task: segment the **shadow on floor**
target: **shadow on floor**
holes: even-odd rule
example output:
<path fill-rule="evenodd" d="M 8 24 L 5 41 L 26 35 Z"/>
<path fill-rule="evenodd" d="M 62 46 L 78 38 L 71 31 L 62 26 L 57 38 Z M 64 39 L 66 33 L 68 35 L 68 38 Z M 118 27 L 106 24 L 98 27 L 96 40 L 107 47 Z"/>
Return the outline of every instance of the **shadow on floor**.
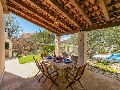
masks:
<path fill-rule="evenodd" d="M 8 72 L 5 72 L 3 82 L 2 80 L 1 88 L 0 90 L 47 90 L 47 89 L 50 85 L 51 84 L 49 80 L 46 81 L 44 86 L 42 87 L 41 85 L 43 81 L 42 79 L 41 82 L 38 82 L 38 80 L 41 75 L 40 73 L 37 77 L 34 76 L 30 78 L 23 78 L 19 76 L 12 74 Z M 91 71 L 89 70 L 85 70 L 85 72 L 82 78 L 81 77 L 81 82 L 83 85 L 85 89 L 86 90 L 119 90 L 120 88 L 120 83 L 119 81 L 112 78 L 107 77 Z M 50 90 L 58 90 L 55 86 Z M 76 83 L 75 86 L 76 87 L 80 87 L 80 85 Z M 83 90 L 81 89 L 75 89 L 74 87 L 74 90 Z M 71 90 L 70 88 L 66 90 Z"/>

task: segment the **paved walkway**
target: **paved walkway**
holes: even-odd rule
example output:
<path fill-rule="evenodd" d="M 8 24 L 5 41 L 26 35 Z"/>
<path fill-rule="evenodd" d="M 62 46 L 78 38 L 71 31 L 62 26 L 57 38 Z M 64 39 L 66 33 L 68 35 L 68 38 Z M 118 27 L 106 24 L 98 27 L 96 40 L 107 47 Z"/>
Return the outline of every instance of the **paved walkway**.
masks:
<path fill-rule="evenodd" d="M 6 60 L 5 62 L 6 70 L 5 68 L 5 73 L 3 81 L 1 85 L 1 89 L 0 90 L 47 90 L 47 89 L 51 84 L 51 83 L 48 79 L 47 81 L 43 87 L 40 85 L 44 79 L 43 77 L 43 80 L 41 82 L 37 82 L 37 81 L 39 78 L 41 74 L 39 74 L 36 78 L 35 75 L 38 71 L 37 66 L 36 68 L 35 63 L 19 64 L 19 61 L 17 59 L 13 59 L 11 60 Z M 116 80 L 117 79 L 107 77 L 94 72 L 89 70 L 88 71 L 86 67 L 85 73 L 81 79 L 81 83 L 83 83 L 85 90 L 120 90 L 120 81 Z M 74 86 L 74 90 L 82 90 L 79 84 L 76 83 Z M 50 90 L 57 90 L 59 89 L 55 86 Z M 72 89 L 68 89 L 66 90 L 70 90 Z"/>

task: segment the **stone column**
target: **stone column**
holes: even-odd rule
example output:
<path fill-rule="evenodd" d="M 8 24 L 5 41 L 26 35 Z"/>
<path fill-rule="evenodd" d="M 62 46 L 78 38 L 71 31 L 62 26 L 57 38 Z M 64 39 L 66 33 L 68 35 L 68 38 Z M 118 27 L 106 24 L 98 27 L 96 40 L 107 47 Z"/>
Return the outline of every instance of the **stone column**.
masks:
<path fill-rule="evenodd" d="M 5 26 L 4 23 L 5 25 L 4 21 L 4 17 L 3 8 L 0 0 L 0 79 L 2 74 L 2 73 L 4 69 L 5 63 Z"/>
<path fill-rule="evenodd" d="M 87 32 L 83 31 L 82 32 L 78 32 L 78 65 L 81 66 L 87 63 Z"/>
<path fill-rule="evenodd" d="M 56 36 L 55 39 L 55 53 L 57 56 L 61 55 L 61 36 Z"/>

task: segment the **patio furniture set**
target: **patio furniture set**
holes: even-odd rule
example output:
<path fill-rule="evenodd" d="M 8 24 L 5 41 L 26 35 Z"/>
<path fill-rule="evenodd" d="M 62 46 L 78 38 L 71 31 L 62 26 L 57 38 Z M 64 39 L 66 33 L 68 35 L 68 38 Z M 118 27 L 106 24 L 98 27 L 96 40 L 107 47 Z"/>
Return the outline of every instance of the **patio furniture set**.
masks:
<path fill-rule="evenodd" d="M 35 75 L 37 76 L 39 73 L 40 72 L 42 72 L 42 76 L 39 78 L 38 82 L 40 82 L 40 81 L 44 76 L 45 78 L 45 80 L 43 82 L 44 85 L 48 78 L 52 83 L 52 84 L 49 89 L 50 90 L 54 84 L 55 85 L 60 89 L 63 90 L 65 90 L 70 87 L 71 87 L 72 90 L 74 90 L 72 86 L 72 85 L 78 81 L 83 89 L 85 90 L 83 86 L 80 81 L 80 79 L 84 72 L 86 65 L 85 65 L 78 67 L 76 63 L 76 60 L 73 60 L 74 58 L 72 55 L 72 61 L 71 59 L 65 58 L 66 59 L 61 58 L 63 59 L 59 58 L 60 59 L 50 56 L 46 56 L 48 57 L 43 57 L 43 60 L 41 61 L 39 61 L 33 57 L 33 58 L 35 61 L 37 68 L 38 66 L 39 72 Z"/>

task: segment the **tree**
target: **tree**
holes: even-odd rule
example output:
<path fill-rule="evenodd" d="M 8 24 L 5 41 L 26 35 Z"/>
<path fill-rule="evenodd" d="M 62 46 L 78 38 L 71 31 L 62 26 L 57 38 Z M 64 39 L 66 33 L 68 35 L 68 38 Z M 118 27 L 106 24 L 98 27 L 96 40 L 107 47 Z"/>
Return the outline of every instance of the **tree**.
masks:
<path fill-rule="evenodd" d="M 98 53 L 104 50 L 105 52 L 106 47 L 108 47 L 115 46 L 118 50 L 120 47 L 120 26 L 118 26 L 116 27 L 105 28 L 103 29 L 97 30 L 89 31 L 87 35 L 88 50 L 88 57 L 91 58 L 92 58 L 94 54 L 96 54 L 97 51 Z M 77 34 L 74 34 L 70 37 L 74 40 L 73 44 L 74 44 L 78 41 Z M 75 35 L 77 36 L 74 36 Z"/>
<path fill-rule="evenodd" d="M 42 30 L 44 31 L 38 30 L 40 31 L 35 33 L 37 34 L 32 35 L 31 38 L 32 41 L 42 44 L 49 44 L 54 43 L 55 35 L 53 33 L 46 30 Z"/>
<path fill-rule="evenodd" d="M 20 25 L 18 21 L 17 21 L 15 16 L 12 14 L 8 14 L 10 15 L 5 15 L 5 22 L 6 32 L 8 32 L 8 37 L 18 37 L 20 33 L 21 31 L 22 33 L 23 29 Z"/>
<path fill-rule="evenodd" d="M 31 35 L 31 40 L 37 43 L 42 44 L 41 47 L 40 53 L 42 54 L 43 53 L 49 54 L 53 52 L 55 49 L 54 45 L 53 45 L 55 37 L 56 36 L 52 33 L 46 30 L 41 31 L 40 29 L 38 33 L 37 31 L 36 34 L 35 33 L 32 37 Z"/>
<path fill-rule="evenodd" d="M 76 34 L 72 34 L 71 37 L 71 43 L 74 45 L 72 46 L 78 45 L 78 39 L 77 41 L 78 37 L 77 32 Z"/>

